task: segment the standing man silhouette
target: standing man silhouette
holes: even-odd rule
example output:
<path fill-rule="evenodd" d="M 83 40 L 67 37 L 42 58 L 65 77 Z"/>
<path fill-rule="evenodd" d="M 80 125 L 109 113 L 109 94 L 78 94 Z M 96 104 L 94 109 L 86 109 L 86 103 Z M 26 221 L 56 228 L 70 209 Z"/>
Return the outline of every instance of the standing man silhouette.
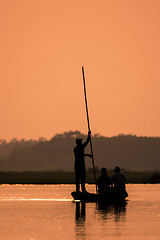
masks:
<path fill-rule="evenodd" d="M 81 187 L 82 193 L 87 193 L 85 186 L 86 171 L 85 164 L 85 158 L 86 156 L 91 157 L 93 156 L 90 154 L 84 154 L 84 150 L 85 148 L 88 144 L 90 140 L 90 137 L 91 133 L 89 130 L 87 139 L 83 144 L 82 141 L 83 139 L 81 138 L 77 138 L 76 141 L 76 147 L 74 148 L 75 162 L 75 172 L 76 188 L 76 192 L 80 193 L 80 180 L 81 182 Z"/>

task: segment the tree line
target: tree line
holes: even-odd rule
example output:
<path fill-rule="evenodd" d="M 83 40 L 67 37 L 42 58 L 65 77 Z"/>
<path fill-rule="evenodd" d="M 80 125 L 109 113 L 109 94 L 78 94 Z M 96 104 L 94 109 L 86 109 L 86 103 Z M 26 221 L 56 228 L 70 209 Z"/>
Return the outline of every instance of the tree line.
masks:
<path fill-rule="evenodd" d="M 24 139 L 20 140 L 14 139 L 7 143 L 5 140 L 0 140 L 0 171 L 74 171 L 74 158 L 73 149 L 75 145 L 75 139 L 79 137 L 83 138 L 85 140 L 87 136 L 78 131 L 69 131 L 61 134 L 57 134 L 49 140 L 42 138 L 38 140 L 26 140 Z M 160 137 L 138 137 L 134 135 L 120 135 L 112 137 L 107 137 L 96 134 L 92 136 L 95 164 L 97 168 L 105 167 L 109 169 L 113 169 L 117 165 L 124 169 L 132 171 L 151 171 L 160 170 Z M 85 160 L 87 168 L 92 168 L 91 160 L 89 158 Z M 89 145 L 86 150 L 86 154 L 90 152 Z"/>

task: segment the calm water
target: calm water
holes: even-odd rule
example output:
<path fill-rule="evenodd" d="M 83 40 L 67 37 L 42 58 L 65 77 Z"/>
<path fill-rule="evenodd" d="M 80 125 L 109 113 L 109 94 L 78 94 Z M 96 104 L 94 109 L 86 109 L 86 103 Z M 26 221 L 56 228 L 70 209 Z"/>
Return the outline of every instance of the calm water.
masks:
<path fill-rule="evenodd" d="M 70 194 L 74 189 L 74 185 L 1 185 L 0 188 L 0 240 L 29 240 L 74 239 L 107 239 L 134 240 L 138 239 L 145 240 L 160 240 L 160 184 L 154 185 L 146 185 L 140 184 L 138 185 L 127 185 L 127 190 L 129 194 L 128 202 L 122 206 L 102 206 L 95 203 L 89 203 L 83 204 L 79 202 L 73 202 Z M 87 190 L 92 192 L 96 191 L 94 185 L 87 185 Z"/>

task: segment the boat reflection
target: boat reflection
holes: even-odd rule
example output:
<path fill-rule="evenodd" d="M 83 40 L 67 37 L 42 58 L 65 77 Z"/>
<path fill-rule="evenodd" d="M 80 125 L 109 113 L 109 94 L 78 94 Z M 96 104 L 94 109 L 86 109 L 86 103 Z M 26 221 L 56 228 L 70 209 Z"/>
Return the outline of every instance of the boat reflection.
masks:
<path fill-rule="evenodd" d="M 87 234 L 85 233 L 88 232 L 90 227 L 88 223 L 91 222 L 96 225 L 96 221 L 111 222 L 122 222 L 126 221 L 126 210 L 128 202 L 126 201 L 119 203 L 113 204 L 107 205 L 109 204 L 95 203 L 87 203 L 83 201 L 78 201 L 80 202 L 75 202 L 75 233 L 77 238 L 86 239 Z M 90 210 L 93 209 L 93 211 Z M 87 213 L 87 218 L 86 216 Z M 94 217 L 95 214 L 95 219 Z"/>
<path fill-rule="evenodd" d="M 102 219 L 106 220 L 114 217 L 115 222 L 120 220 L 120 218 L 124 218 L 126 213 L 126 209 L 127 207 L 128 201 L 123 201 L 123 202 L 112 204 L 107 204 L 100 202 L 91 204 L 95 204 L 96 214 L 97 214 L 102 217 Z M 80 202 L 75 202 L 76 206 L 75 211 L 75 220 L 77 225 L 83 225 L 85 220 L 86 220 L 86 202 L 82 201 L 78 201 Z"/>
<path fill-rule="evenodd" d="M 113 219 L 114 217 L 114 221 L 117 222 L 121 220 L 125 220 L 126 210 L 128 202 L 126 201 L 118 203 L 108 205 L 103 203 L 96 203 L 96 212 L 104 221 L 108 220 L 107 221 L 110 219 Z"/>

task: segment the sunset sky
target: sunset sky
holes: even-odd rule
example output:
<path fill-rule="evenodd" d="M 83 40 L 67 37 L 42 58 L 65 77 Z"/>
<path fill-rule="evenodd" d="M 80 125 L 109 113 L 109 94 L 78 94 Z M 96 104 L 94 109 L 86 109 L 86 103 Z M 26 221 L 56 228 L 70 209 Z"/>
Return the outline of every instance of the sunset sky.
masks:
<path fill-rule="evenodd" d="M 160 0 L 149 0 L 80 0 L 0 0 L 0 114 L 0 139 L 9 140 L 13 138 L 26 139 L 44 137 L 48 139 L 58 133 L 77 130 L 87 134 L 87 126 L 83 88 L 82 73 L 81 69 L 83 64 L 85 71 L 91 130 L 93 134 L 98 133 L 105 136 L 112 136 L 120 134 L 135 134 L 139 136 L 160 136 L 160 6 Z"/>

